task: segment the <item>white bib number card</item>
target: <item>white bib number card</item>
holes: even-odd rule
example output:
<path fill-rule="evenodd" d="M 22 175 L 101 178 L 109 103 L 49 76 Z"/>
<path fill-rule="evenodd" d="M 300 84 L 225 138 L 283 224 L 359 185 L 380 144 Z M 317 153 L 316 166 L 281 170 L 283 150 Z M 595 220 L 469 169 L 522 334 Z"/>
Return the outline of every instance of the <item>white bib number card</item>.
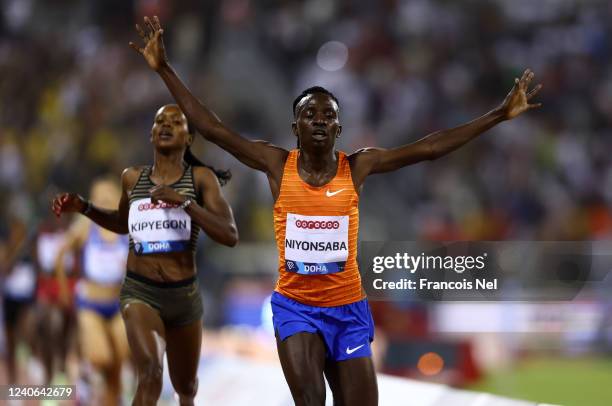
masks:
<path fill-rule="evenodd" d="M 148 198 L 135 200 L 130 206 L 129 219 L 129 231 L 134 243 L 134 250 L 136 254 L 146 254 L 183 251 L 188 248 L 191 235 L 191 217 L 176 205 L 163 202 L 154 203 Z"/>
<path fill-rule="evenodd" d="M 348 257 L 348 240 L 349 216 L 309 216 L 287 213 L 285 241 L 285 271 L 306 275 L 331 274 L 343 271 Z"/>

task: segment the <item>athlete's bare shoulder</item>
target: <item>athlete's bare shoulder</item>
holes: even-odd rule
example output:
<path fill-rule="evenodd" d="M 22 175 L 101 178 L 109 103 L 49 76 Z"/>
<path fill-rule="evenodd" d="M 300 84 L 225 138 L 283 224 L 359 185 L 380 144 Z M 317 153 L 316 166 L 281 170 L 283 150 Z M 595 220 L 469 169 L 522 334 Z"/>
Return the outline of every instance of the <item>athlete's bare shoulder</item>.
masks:
<path fill-rule="evenodd" d="M 270 171 L 278 170 L 282 170 L 289 155 L 289 151 L 284 148 L 278 146 L 273 144 L 268 141 L 262 140 L 255 140 L 254 143 L 258 145 L 266 146 L 266 157 L 267 165 L 270 169 Z"/>
<path fill-rule="evenodd" d="M 352 171 L 367 172 L 378 159 L 381 148 L 371 147 L 366 147 L 357 150 L 347 156 L 350 163 Z"/>
<path fill-rule="evenodd" d="M 212 169 L 208 167 L 202 166 L 193 166 L 193 172 L 194 182 L 198 185 L 207 185 L 211 183 L 219 183 L 216 175 Z"/>
<path fill-rule="evenodd" d="M 347 154 L 350 161 L 364 160 L 371 159 L 375 159 L 376 155 L 382 149 L 374 147 L 365 147 L 357 150 L 349 154 Z"/>
<path fill-rule="evenodd" d="M 360 190 L 363 183 L 368 175 L 371 174 L 372 170 L 380 159 L 380 152 L 384 149 L 373 147 L 365 147 L 355 151 L 348 156 L 349 163 L 353 180 L 356 190 Z"/>
<path fill-rule="evenodd" d="M 123 189 L 127 191 L 132 189 L 135 185 L 139 178 L 141 171 L 147 167 L 142 165 L 140 166 L 134 166 L 126 168 L 122 173 L 121 178 Z"/>

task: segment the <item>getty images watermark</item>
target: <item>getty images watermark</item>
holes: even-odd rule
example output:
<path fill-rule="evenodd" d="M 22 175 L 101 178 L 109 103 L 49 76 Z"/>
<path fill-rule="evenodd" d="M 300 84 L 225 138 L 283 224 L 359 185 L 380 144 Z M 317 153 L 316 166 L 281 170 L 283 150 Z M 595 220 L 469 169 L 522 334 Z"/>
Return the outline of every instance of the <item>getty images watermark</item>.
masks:
<path fill-rule="evenodd" d="M 508 300 L 512 301 L 529 300 L 573 300 L 587 285 L 596 289 L 612 269 L 612 242 L 505 241 L 496 242 L 362 242 L 360 246 L 359 263 L 364 286 L 370 300 L 456 300 L 469 301 Z"/>
<path fill-rule="evenodd" d="M 387 270 L 404 271 L 414 275 L 417 271 L 429 271 L 454 272 L 462 275 L 464 272 L 481 271 L 485 269 L 488 252 L 478 256 L 466 255 L 452 256 L 430 255 L 423 252 L 419 255 L 411 255 L 407 252 L 397 253 L 393 256 L 375 256 L 372 261 L 372 272 L 379 274 Z M 402 278 L 398 281 L 386 281 L 381 277 L 373 280 L 373 288 L 378 290 L 383 289 L 404 289 L 413 290 L 420 289 L 443 290 L 452 289 L 469 290 L 473 289 L 494 290 L 498 288 L 498 278 L 477 277 L 472 280 L 464 278 L 460 280 L 439 281 L 424 277 L 414 279 Z"/>

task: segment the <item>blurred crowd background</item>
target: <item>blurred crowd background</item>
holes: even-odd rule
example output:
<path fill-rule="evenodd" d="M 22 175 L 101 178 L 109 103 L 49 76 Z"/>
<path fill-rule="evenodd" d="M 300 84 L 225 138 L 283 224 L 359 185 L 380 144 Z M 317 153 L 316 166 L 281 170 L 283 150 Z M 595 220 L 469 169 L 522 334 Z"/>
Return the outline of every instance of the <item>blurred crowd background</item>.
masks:
<path fill-rule="evenodd" d="M 612 2 L 600 0 L 418 0 L 194 1 L 144 0 L 70 1 L 1 0 L 0 9 L 0 240 L 8 240 L 12 225 L 22 223 L 32 232 L 51 217 L 49 200 L 57 191 L 74 191 L 86 196 L 93 179 L 106 174 L 119 177 L 123 168 L 153 162 L 149 134 L 156 109 L 173 101 L 159 78 L 127 44 L 139 39 L 133 25 L 145 15 L 159 15 L 170 61 L 191 90 L 235 130 L 252 139 L 262 139 L 293 149 L 291 101 L 306 87 L 317 84 L 334 92 L 340 101 L 340 118 L 344 128 L 338 147 L 346 152 L 367 146 L 391 147 L 412 142 L 431 132 L 452 127 L 482 115 L 499 104 L 525 68 L 531 68 L 544 86 L 536 100 L 545 106 L 499 126 L 450 156 L 368 179 L 361 197 L 361 240 L 603 240 L 612 238 L 612 158 Z M 273 238 L 271 199 L 265 175 L 252 171 L 215 146 L 198 137 L 193 151 L 207 163 L 234 173 L 224 192 L 236 215 L 241 241 L 236 249 L 224 249 L 201 237 L 198 261 L 205 297 L 206 325 L 212 327 L 260 324 L 262 304 L 274 285 L 277 259 Z M 424 305 L 373 303 L 380 336 L 405 343 L 418 338 L 431 342 L 432 309 Z M 523 347 L 490 332 L 487 348 L 498 347 L 500 354 L 573 354 L 572 341 L 540 333 Z M 589 337 L 582 337 L 580 350 L 599 361 L 604 351 L 595 344 L 604 324 L 605 296 L 593 294 L 588 299 L 596 314 Z M 389 370 L 408 371 L 410 367 L 389 365 Z M 551 347 L 541 344 L 550 339 L 557 344 Z M 562 327 L 554 331 L 567 337 Z"/>

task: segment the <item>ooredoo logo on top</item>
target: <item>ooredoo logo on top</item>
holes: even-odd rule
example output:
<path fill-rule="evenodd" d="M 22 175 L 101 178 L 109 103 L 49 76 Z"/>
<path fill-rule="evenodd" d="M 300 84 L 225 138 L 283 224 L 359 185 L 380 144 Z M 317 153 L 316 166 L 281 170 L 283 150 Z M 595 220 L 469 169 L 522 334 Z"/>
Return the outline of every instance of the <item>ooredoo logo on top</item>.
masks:
<path fill-rule="evenodd" d="M 339 229 L 340 225 L 339 221 L 318 221 L 300 220 L 296 220 L 294 225 L 298 228 L 303 229 Z"/>
<path fill-rule="evenodd" d="M 169 203 L 164 202 L 160 202 L 156 204 L 154 203 L 142 203 L 138 205 L 138 211 L 143 211 L 159 209 L 171 208 L 175 208 L 179 207 L 179 204 Z"/>

